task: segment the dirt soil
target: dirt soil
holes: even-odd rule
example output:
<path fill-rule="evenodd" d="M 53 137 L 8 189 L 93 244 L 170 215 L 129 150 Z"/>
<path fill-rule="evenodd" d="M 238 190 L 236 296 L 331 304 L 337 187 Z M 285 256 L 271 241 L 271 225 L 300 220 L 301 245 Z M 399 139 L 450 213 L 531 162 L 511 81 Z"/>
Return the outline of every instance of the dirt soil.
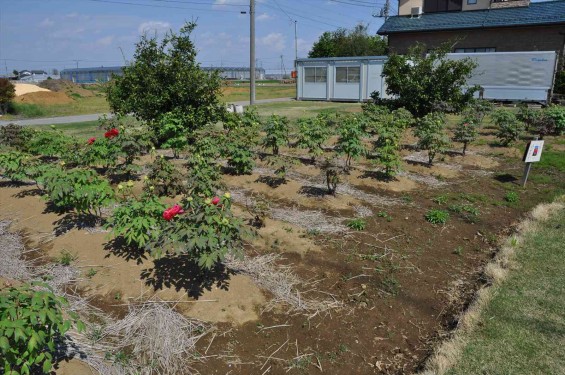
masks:
<path fill-rule="evenodd" d="M 41 91 L 39 92 L 33 92 L 25 94 L 19 96 L 14 99 L 15 101 L 20 103 L 35 104 L 43 105 L 64 104 L 68 104 L 73 102 L 73 99 L 66 94 L 62 92 Z"/>
<path fill-rule="evenodd" d="M 421 160 L 427 156 L 410 149 L 410 139 L 405 139 L 403 173 L 396 180 L 383 180 L 369 161 L 355 162 L 351 173 L 342 177 L 337 196 L 326 195 L 323 176 L 316 165 L 304 160 L 289 172 L 286 183 L 278 181 L 268 166 L 259 162 L 252 175 L 239 176 L 223 175 L 236 205 L 235 213 L 247 221 L 252 218 L 248 208 L 260 194 L 270 202 L 271 215 L 246 249 L 248 255 L 275 253 L 283 256 L 280 265 L 289 266 L 303 280 L 302 291 L 342 302 L 343 308 L 312 316 L 288 312 L 285 306 L 266 312 L 264 308 L 272 296 L 246 276 L 214 270 L 202 278 L 188 261 L 181 258 L 156 260 L 127 248 L 99 228 L 82 227 L 73 215 L 53 212 L 32 185 L 16 186 L 0 181 L 0 219 L 8 218 L 15 221 L 14 228 L 25 231 L 29 240 L 55 261 L 64 250 L 76 255 L 76 265 L 85 272 L 80 290 L 106 310 L 119 312 L 130 300 L 149 298 L 178 301 L 178 309 L 185 315 L 216 323 L 217 333 L 200 341 L 199 351 L 206 354 L 206 360 L 194 366 L 201 374 L 408 374 L 417 370 L 429 354 L 432 347 L 456 322 L 456 315 L 465 307 L 480 284 L 482 268 L 496 250 L 499 236 L 506 235 L 526 211 L 547 198 L 557 185 L 532 181 L 525 191 L 518 186 L 522 165 L 519 158 L 491 154 L 494 148 L 472 147 L 465 158 L 454 151 L 431 167 Z M 444 225 L 434 225 L 425 220 L 424 216 L 430 208 L 450 211 L 450 220 Z M 75 368 L 72 361 L 61 365 L 58 374 L 87 374 L 88 369 Z M 357 232 L 347 226 L 351 219 L 365 219 L 366 229 Z M 519 204 L 509 204 L 503 199 L 508 190 L 519 193 Z M 565 174 L 552 174 L 552 184 L 563 184 Z M 94 275 L 86 276 L 91 269 L 96 270 Z M 280 152 L 295 152 L 285 148 Z"/>
<path fill-rule="evenodd" d="M 62 92 L 68 94 L 66 95 L 77 94 L 83 97 L 90 97 L 95 95 L 91 90 L 88 90 L 77 84 L 71 81 L 67 80 L 60 79 L 58 80 L 46 80 L 38 84 L 40 87 L 56 92 Z"/>
<path fill-rule="evenodd" d="M 37 92 L 46 92 L 50 91 L 49 89 L 41 87 L 39 85 L 23 83 L 15 83 L 15 90 L 16 96 L 20 96 L 25 94 Z"/>

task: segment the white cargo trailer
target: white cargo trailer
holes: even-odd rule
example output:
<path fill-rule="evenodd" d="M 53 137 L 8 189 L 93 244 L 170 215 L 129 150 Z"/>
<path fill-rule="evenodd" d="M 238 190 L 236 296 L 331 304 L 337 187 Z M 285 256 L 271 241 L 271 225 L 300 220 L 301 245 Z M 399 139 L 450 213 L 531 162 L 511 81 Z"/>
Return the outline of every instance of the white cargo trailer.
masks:
<path fill-rule="evenodd" d="M 475 61 L 478 65 L 468 82 L 469 86 L 480 85 L 483 89 L 482 98 L 499 101 L 520 101 L 547 102 L 551 93 L 557 61 L 557 53 L 553 51 L 535 51 L 531 52 L 502 52 L 480 53 L 456 53 L 448 54 L 448 58 L 458 60 L 469 57 Z"/>
<path fill-rule="evenodd" d="M 535 51 L 528 52 L 448 53 L 448 58 L 456 60 L 468 57 L 476 61 L 478 65 L 468 83 L 471 87 L 476 84 L 483 88 L 482 95 L 485 99 L 501 101 L 521 101 L 546 102 L 551 92 L 558 55 L 553 51 Z M 362 57 L 297 59 L 297 100 L 349 101 L 367 101 L 376 90 L 382 99 L 386 97 L 386 83 L 381 75 L 384 64 L 387 60 L 387 56 L 370 56 Z"/>

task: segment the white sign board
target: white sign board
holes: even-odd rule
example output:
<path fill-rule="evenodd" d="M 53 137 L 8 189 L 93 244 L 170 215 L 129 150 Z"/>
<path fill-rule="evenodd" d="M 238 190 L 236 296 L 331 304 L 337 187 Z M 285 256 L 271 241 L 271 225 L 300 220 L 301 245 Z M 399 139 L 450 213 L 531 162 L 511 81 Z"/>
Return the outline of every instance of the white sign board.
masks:
<path fill-rule="evenodd" d="M 535 140 L 537 141 L 532 141 L 528 143 L 525 154 L 524 153 L 523 161 L 527 163 L 538 162 L 540 161 L 544 142 L 543 140 Z"/>

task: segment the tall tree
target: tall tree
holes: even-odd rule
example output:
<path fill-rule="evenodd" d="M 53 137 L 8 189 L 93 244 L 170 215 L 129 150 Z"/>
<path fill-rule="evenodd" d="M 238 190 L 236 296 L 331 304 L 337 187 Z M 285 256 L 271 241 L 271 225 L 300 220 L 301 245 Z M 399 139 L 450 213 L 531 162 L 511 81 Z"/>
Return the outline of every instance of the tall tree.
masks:
<path fill-rule="evenodd" d="M 314 43 L 308 56 L 311 58 L 322 57 L 370 56 L 385 55 L 387 52 L 387 44 L 386 40 L 377 35 L 368 35 L 368 25 L 359 24 L 352 29 L 340 28 L 332 32 L 324 32 L 320 37 L 318 41 Z"/>
<path fill-rule="evenodd" d="M 144 35 L 137 44 L 133 62 L 124 68 L 122 76 L 115 77 L 108 89 L 108 101 L 113 112 L 123 115 L 132 114 L 137 118 L 147 122 L 151 127 L 158 129 L 165 115 L 177 117 L 183 133 L 187 136 L 194 130 L 222 118 L 225 112 L 224 105 L 220 102 L 221 88 L 221 79 L 217 72 L 204 72 L 196 60 L 197 52 L 190 36 L 197 24 L 188 22 L 180 30 L 179 34 L 169 31 L 162 40 Z M 164 143 L 167 138 L 159 140 Z"/>

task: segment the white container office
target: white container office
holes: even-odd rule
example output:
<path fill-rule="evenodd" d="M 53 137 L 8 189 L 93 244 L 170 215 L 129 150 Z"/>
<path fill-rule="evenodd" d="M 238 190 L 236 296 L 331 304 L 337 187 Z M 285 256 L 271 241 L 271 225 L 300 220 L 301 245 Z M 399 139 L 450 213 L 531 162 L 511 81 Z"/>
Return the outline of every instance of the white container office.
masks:
<path fill-rule="evenodd" d="M 386 89 L 382 76 L 383 65 L 387 61 L 387 56 L 369 56 L 365 57 L 347 57 L 297 59 L 297 100 L 349 101 L 357 102 L 369 100 L 373 92 L 378 91 L 383 98 Z"/>

